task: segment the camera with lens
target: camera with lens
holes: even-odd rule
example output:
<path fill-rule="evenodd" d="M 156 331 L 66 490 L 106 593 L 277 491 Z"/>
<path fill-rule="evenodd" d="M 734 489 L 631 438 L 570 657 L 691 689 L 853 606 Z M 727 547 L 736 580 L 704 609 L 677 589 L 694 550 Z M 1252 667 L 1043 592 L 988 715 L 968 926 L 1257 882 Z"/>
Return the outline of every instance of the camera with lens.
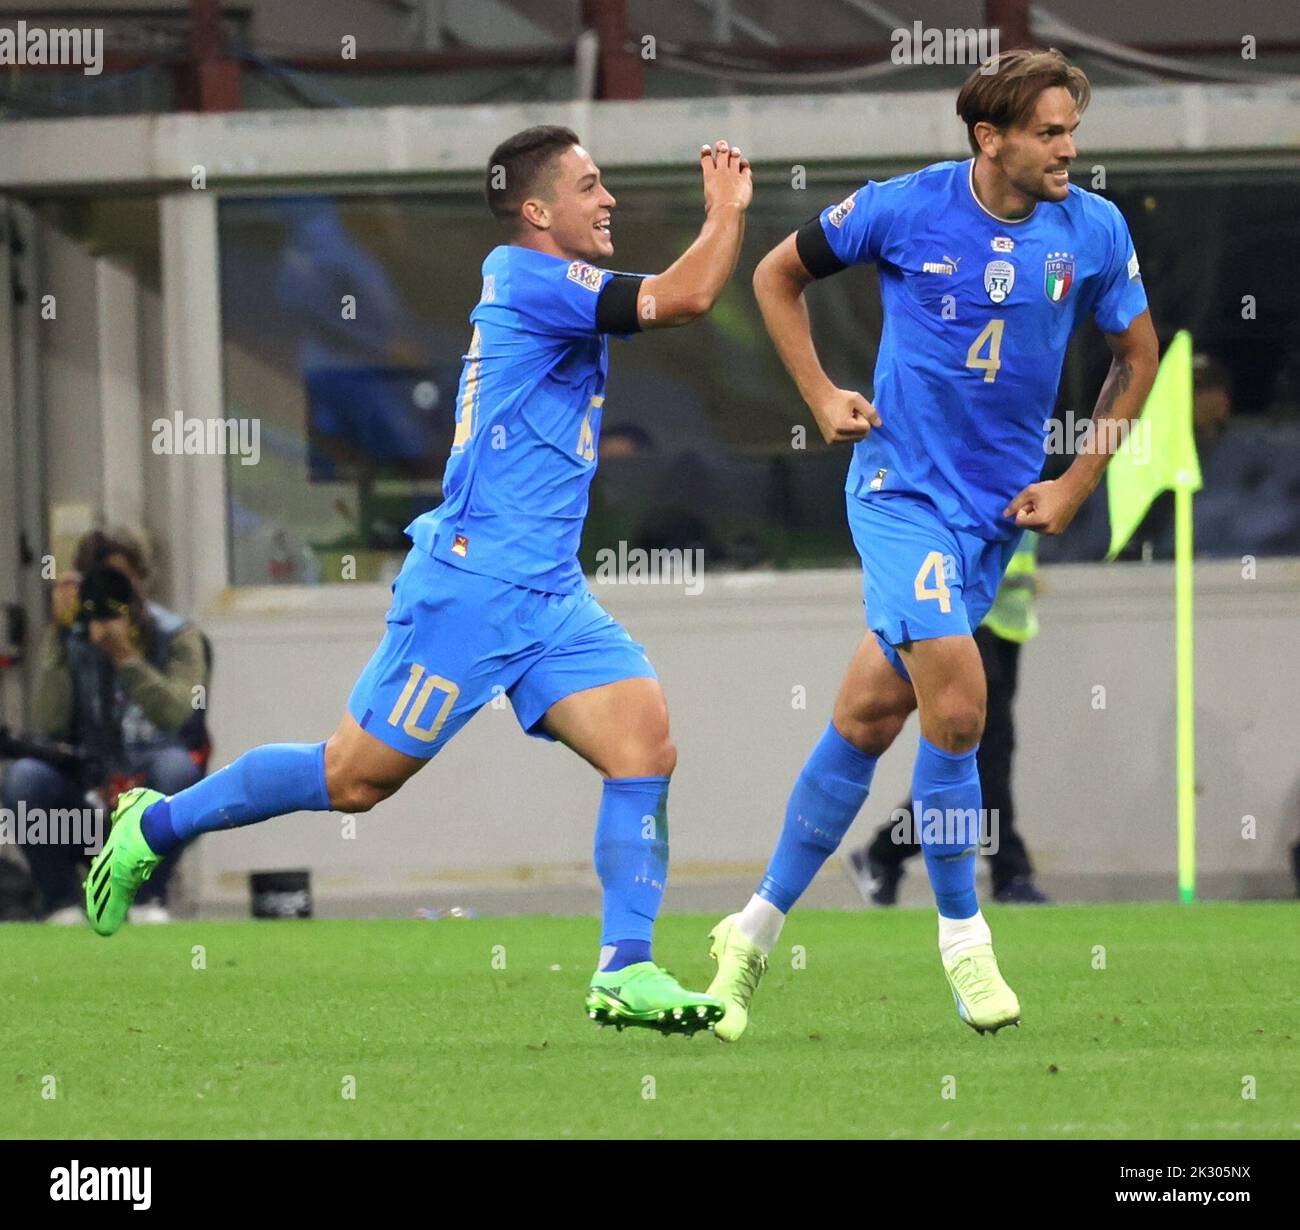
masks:
<path fill-rule="evenodd" d="M 82 578 L 79 589 L 79 602 L 75 623 L 83 629 L 91 622 L 133 615 L 137 600 L 134 587 L 130 579 L 118 569 L 105 564 L 89 570 Z"/>

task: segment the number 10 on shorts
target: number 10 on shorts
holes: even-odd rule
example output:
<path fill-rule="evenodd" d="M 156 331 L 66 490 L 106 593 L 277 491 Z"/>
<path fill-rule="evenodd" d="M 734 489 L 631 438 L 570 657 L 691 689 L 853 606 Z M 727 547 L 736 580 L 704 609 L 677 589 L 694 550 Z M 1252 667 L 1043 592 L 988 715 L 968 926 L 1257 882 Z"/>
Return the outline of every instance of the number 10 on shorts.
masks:
<path fill-rule="evenodd" d="M 458 685 L 438 675 L 427 673 L 425 668 L 418 664 L 411 664 L 409 677 L 388 718 L 388 725 L 400 726 L 404 733 L 421 742 L 431 742 L 435 740 L 460 693 Z M 434 690 L 442 692 L 444 697 L 430 727 L 420 727 L 419 722 Z"/>

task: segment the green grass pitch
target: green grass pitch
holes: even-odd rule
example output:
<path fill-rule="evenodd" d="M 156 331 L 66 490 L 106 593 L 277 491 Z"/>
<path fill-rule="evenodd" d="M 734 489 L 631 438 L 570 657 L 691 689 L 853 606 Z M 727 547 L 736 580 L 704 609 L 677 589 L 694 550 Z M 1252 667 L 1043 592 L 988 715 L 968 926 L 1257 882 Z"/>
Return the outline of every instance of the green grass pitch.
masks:
<path fill-rule="evenodd" d="M 1300 1135 L 1300 952 L 1297 904 L 989 908 L 1002 969 L 1023 1002 L 1024 1026 L 982 1038 L 958 1021 L 938 960 L 932 911 L 794 913 L 775 952 L 749 1033 L 739 1045 L 594 1027 L 581 1008 L 598 936 L 593 919 L 545 917 L 443 921 L 185 923 L 130 929 L 107 941 L 80 929 L 11 925 L 0 943 L 0 998 L 5 1016 L 0 1068 L 0 1133 L 7 1137 L 1006 1137 L 1255 1138 Z M 670 914 L 659 922 L 656 955 L 688 985 L 703 987 L 712 973 L 704 936 L 715 918 Z"/>

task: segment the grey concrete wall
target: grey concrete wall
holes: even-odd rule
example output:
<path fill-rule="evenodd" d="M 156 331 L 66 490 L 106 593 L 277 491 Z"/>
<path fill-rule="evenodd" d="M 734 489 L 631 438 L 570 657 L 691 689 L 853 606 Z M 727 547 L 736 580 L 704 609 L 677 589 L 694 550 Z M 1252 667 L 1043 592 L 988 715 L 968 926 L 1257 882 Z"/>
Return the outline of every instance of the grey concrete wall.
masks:
<path fill-rule="evenodd" d="M 598 586 L 598 597 L 647 647 L 667 689 L 680 761 L 671 799 L 672 859 L 668 907 L 722 908 L 753 887 L 771 851 L 791 783 L 826 722 L 841 672 L 862 631 L 859 577 L 847 571 L 709 577 L 698 597 L 667 587 Z M 1173 575 L 1165 564 L 1045 568 L 1041 635 L 1024 650 L 1018 717 L 1017 799 L 1023 829 L 1046 887 L 1063 900 L 1170 899 L 1175 890 Z M 600 789 L 596 775 L 565 750 L 523 736 L 509 709 L 486 709 L 400 794 L 357 822 L 350 839 L 341 815 L 300 815 L 204 839 L 189 857 L 185 878 L 204 911 L 246 912 L 249 870 L 309 867 L 322 912 L 406 913 L 416 904 L 464 904 L 487 910 L 594 909 L 598 898 L 588 862 Z M 1300 779 L 1295 698 L 1300 687 L 1300 561 L 1262 560 L 1252 580 L 1235 564 L 1198 565 L 1196 643 L 1199 858 L 1203 894 L 1234 897 L 1287 893 L 1287 847 L 1300 836 Z M 382 629 L 387 592 L 373 587 L 329 591 L 243 591 L 237 608 L 205 620 L 217 653 L 211 720 L 220 764 L 259 742 L 319 740 L 330 732 Z M 916 736 L 914 720 L 879 767 L 873 793 L 848 840 L 862 840 L 908 790 Z M 828 863 L 808 899 L 825 905 L 856 902 L 841 867 Z M 920 866 L 907 880 L 904 903 L 928 900 Z M 1244 816 L 1255 816 L 1255 838 L 1242 838 Z"/>
<path fill-rule="evenodd" d="M 102 417 L 101 412 L 102 383 L 99 296 L 95 293 L 97 261 L 84 247 L 51 225 L 39 226 L 42 275 L 37 297 L 53 296 L 53 319 L 42 316 L 40 338 L 42 361 L 41 399 L 45 412 L 46 446 L 46 497 L 51 505 L 79 504 L 100 507 L 104 498 Z M 80 448 L 59 448 L 59 441 L 78 440 Z"/>

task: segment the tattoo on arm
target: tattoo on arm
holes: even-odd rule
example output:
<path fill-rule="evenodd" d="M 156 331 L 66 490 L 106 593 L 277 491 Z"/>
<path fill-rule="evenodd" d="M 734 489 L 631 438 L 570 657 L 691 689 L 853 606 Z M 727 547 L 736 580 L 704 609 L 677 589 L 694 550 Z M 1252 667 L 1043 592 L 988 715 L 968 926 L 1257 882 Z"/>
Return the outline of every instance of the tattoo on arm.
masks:
<path fill-rule="evenodd" d="M 1133 373 L 1131 364 L 1128 358 L 1116 358 L 1100 393 L 1093 415 L 1094 419 L 1109 417 L 1115 403 L 1131 386 Z"/>

